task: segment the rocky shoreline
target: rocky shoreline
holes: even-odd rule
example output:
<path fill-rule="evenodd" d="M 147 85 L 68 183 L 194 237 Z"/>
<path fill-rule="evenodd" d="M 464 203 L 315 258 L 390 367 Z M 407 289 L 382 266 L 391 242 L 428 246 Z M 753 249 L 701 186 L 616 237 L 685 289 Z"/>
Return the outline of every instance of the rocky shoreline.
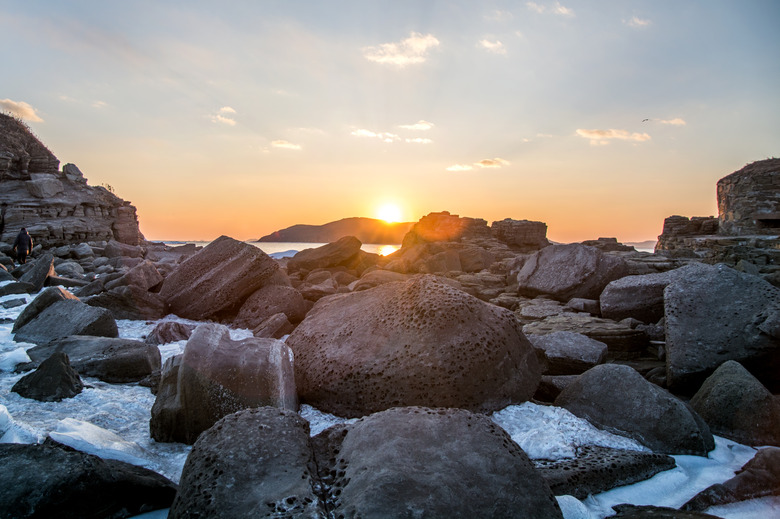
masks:
<path fill-rule="evenodd" d="M 560 496 L 582 497 L 641 480 L 674 466 L 672 455 L 706 456 L 715 446 L 713 434 L 762 449 L 736 477 L 701 492 L 678 510 L 624 506 L 616 508 L 617 517 L 705 517 L 709 506 L 780 493 L 780 376 L 780 292 L 774 255 L 735 249 L 725 256 L 731 263 L 711 263 L 708 254 L 641 253 L 607 238 L 572 244 L 550 244 L 544 223 L 509 219 L 493 223 L 443 212 L 426 215 L 405 235 L 401 249 L 387 257 L 366 253 L 352 236 L 277 261 L 251 245 L 223 236 L 203 248 L 122 241 L 116 229 L 112 239 L 37 245 L 28 263 L 18 267 L 8 255 L 10 245 L 0 245 L 0 293 L 5 307 L 26 305 L 13 324 L 14 341 L 35 344 L 15 369 L 26 373 L 11 391 L 42 402 L 67 399 L 83 390 L 82 375 L 110 383 L 138 383 L 156 394 L 148 428 L 154 441 L 193 444 L 178 486 L 150 470 L 85 454 L 48 439 L 43 445 L 0 444 L 6 470 L 1 471 L 0 517 L 34 517 L 56 512 L 57 517 L 126 517 L 165 507 L 176 517 L 561 517 Z M 484 415 L 525 402 L 567 411 L 601 429 L 636 442 L 637 450 L 584 447 L 567 460 L 533 461 L 503 429 Z M 162 320 L 143 341 L 118 338 L 117 319 L 157 321 L 170 314 L 200 322 L 197 326 Z M 308 423 L 297 412 L 302 403 L 355 421 L 334 426 L 310 438 Z M 162 362 L 158 345 L 185 340 L 184 352 Z M 779 160 L 749 170 L 780 180 Z M 236 341 L 229 332 L 236 328 L 252 330 L 252 336 Z M 771 217 L 757 231 L 773 230 Z"/>

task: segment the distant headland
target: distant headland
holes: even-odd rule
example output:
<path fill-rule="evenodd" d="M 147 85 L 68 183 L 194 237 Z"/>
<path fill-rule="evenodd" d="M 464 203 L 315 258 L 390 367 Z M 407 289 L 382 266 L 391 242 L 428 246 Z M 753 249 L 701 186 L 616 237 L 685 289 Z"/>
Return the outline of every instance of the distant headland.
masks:
<path fill-rule="evenodd" d="M 259 242 L 300 242 L 323 243 L 333 242 L 344 236 L 354 236 L 364 243 L 400 244 L 406 234 L 414 224 L 414 222 L 404 222 L 390 223 L 377 219 L 361 217 L 350 217 L 320 225 L 297 224 L 287 228 L 276 231 L 257 240 Z"/>

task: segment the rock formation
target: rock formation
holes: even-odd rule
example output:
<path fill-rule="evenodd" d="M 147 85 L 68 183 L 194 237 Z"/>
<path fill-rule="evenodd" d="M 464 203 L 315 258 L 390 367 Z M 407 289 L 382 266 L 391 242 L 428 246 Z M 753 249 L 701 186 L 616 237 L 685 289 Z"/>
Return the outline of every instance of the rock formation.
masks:
<path fill-rule="evenodd" d="M 82 242 L 114 239 L 124 243 L 136 245 L 143 242 L 144 238 L 139 229 L 135 207 L 115 195 L 104 187 L 89 186 L 81 171 L 74 164 L 67 164 L 59 171 L 59 161 L 31 132 L 23 122 L 5 114 L 0 114 L 0 242 L 11 243 L 21 227 L 26 227 L 36 244 L 50 247 Z"/>
<path fill-rule="evenodd" d="M 313 225 L 299 224 L 276 231 L 260 238 L 257 242 L 294 242 L 317 243 L 332 243 L 345 236 L 354 236 L 364 243 L 377 244 L 395 244 L 400 243 L 413 224 L 412 222 L 396 223 L 389 223 L 381 220 L 359 217 L 347 218 L 321 225 Z"/>

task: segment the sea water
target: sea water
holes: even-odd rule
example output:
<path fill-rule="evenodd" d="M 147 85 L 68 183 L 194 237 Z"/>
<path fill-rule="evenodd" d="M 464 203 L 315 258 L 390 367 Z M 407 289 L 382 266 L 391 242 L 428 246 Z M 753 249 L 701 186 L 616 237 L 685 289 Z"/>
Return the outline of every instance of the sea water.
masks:
<path fill-rule="evenodd" d="M 116 459 L 152 469 L 177 483 L 191 446 L 177 443 L 158 443 L 149 434 L 150 411 L 155 399 L 149 389 L 135 384 L 109 384 L 93 378 L 82 377 L 88 387 L 76 397 L 57 402 L 41 402 L 21 397 L 10 389 L 24 375 L 12 372 L 17 364 L 29 361 L 26 351 L 33 344 L 13 342 L 12 323 L 26 305 L 0 310 L 0 443 L 40 443 L 48 436 L 79 450 L 105 458 Z M 558 498 L 566 519 L 599 519 L 612 514 L 611 505 L 625 503 L 678 507 L 707 486 L 727 480 L 756 453 L 755 449 L 716 436 L 716 448 L 707 457 L 675 456 L 677 467 L 639 483 L 618 488 L 580 500 L 567 495 Z M 578 446 L 597 445 L 621 449 L 647 450 L 635 441 L 600 430 L 563 409 L 527 403 L 510 406 L 492 415 L 492 420 L 505 429 L 531 458 L 558 459 L 572 457 Z M 776 496 L 711 508 L 708 512 L 726 519 L 761 519 L 780 517 L 780 497 Z M 312 435 L 333 425 L 350 421 L 303 404 L 299 414 L 310 422 Z M 118 320 L 119 337 L 142 340 L 159 321 Z M 183 352 L 186 340 L 158 346 L 163 360 Z M 235 340 L 251 336 L 251 330 L 237 329 L 230 332 Z M 36 295 L 11 295 L 0 297 L 0 303 L 23 296 L 29 303 Z M 168 511 L 158 511 L 138 517 L 153 519 L 166 517 Z M 167 316 L 163 320 L 197 323 L 174 316 Z"/>

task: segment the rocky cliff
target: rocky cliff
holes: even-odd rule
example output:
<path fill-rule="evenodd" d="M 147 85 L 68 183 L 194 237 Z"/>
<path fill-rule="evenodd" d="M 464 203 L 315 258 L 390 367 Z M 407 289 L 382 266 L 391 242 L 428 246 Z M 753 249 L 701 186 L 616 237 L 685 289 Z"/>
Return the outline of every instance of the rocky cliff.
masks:
<path fill-rule="evenodd" d="M 50 150 L 34 136 L 23 122 L 9 115 L 0 114 L 0 241 L 11 243 L 21 227 L 26 227 L 36 243 L 49 247 L 92 241 L 114 240 L 131 245 L 137 245 L 145 240 L 140 231 L 135 207 L 103 187 L 89 186 L 81 171 L 74 164 L 66 164 L 60 171 L 59 161 Z"/>
<path fill-rule="evenodd" d="M 312 225 L 300 224 L 276 231 L 266 236 L 261 237 L 257 242 L 291 242 L 324 243 L 334 242 L 345 236 L 356 236 L 362 243 L 383 244 L 399 244 L 414 223 L 389 223 L 376 219 L 357 217 L 347 218 L 321 225 Z"/>

